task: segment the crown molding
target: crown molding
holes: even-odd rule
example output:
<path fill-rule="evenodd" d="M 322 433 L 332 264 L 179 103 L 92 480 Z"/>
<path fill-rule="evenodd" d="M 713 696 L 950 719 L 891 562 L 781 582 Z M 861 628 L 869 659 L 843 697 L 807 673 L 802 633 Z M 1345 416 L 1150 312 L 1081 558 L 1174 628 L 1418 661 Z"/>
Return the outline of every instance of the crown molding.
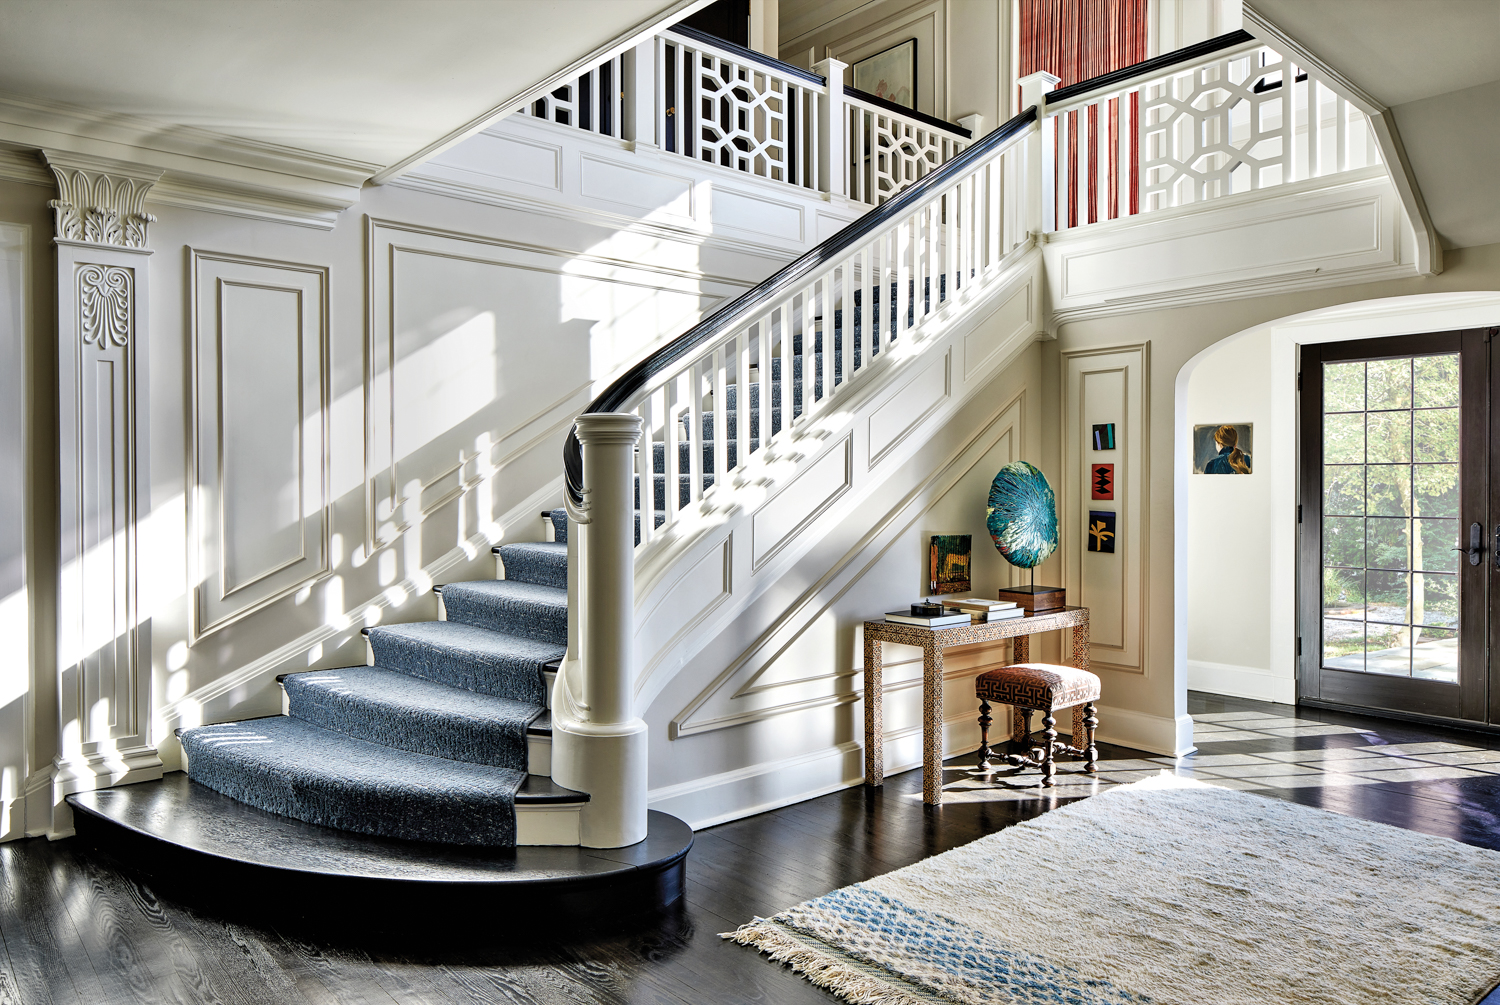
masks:
<path fill-rule="evenodd" d="M 0 177 L 43 185 L 29 166 L 27 154 L 14 151 L 47 149 L 49 157 L 88 157 L 132 165 L 137 172 L 155 170 L 161 178 L 149 192 L 148 203 L 331 230 L 340 212 L 357 202 L 364 184 L 379 167 L 375 165 L 128 115 L 104 113 L 43 99 L 0 93 L 0 144 L 14 149 L 0 152 Z"/>

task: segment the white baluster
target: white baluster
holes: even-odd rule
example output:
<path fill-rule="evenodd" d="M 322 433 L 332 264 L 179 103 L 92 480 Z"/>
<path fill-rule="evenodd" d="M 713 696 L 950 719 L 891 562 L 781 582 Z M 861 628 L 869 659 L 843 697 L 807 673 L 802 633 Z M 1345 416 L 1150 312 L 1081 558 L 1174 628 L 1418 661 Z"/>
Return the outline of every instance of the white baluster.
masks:
<path fill-rule="evenodd" d="M 736 467 L 742 469 L 747 465 L 750 454 L 750 434 L 752 395 L 750 372 L 751 354 L 751 328 L 747 327 L 736 337 L 735 352 L 737 392 L 736 419 Z"/>
<path fill-rule="evenodd" d="M 712 452 L 714 481 L 716 486 L 724 483 L 728 474 L 727 453 L 728 371 L 735 359 L 734 341 L 730 341 L 715 349 L 712 359 L 713 401 L 713 443 Z"/>
<path fill-rule="evenodd" d="M 687 395 L 688 431 L 687 437 L 689 486 L 688 505 L 694 504 L 701 498 L 703 486 L 703 473 L 702 400 L 704 391 L 701 380 L 701 362 L 694 362 L 685 377 Z"/>

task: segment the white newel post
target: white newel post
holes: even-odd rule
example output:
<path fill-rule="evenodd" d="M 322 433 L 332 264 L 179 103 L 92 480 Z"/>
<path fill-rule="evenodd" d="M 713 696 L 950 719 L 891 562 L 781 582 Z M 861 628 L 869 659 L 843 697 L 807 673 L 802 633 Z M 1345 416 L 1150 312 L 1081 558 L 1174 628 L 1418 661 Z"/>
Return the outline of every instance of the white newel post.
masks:
<path fill-rule="evenodd" d="M 575 426 L 583 458 L 583 499 L 569 536 L 577 534 L 578 606 L 570 619 L 577 625 L 582 694 L 554 705 L 553 777 L 559 784 L 591 795 L 582 813 L 581 844 L 586 847 L 622 847 L 645 839 L 647 827 L 647 728 L 634 710 L 634 517 L 633 484 L 635 449 L 641 435 L 641 418 L 631 414 L 606 413 L 580 416 Z"/>
<path fill-rule="evenodd" d="M 1037 234 L 1055 229 L 1056 171 L 1047 171 L 1050 133 L 1046 121 L 1047 103 L 1046 95 L 1060 82 L 1060 78 L 1045 71 L 1039 71 L 1020 79 L 1018 83 L 1021 92 L 1020 111 L 1032 106 L 1037 107 L 1039 132 L 1027 140 L 1026 189 L 1026 216 L 1029 230 Z"/>
<path fill-rule="evenodd" d="M 848 160 L 844 149 L 847 112 L 843 94 L 844 69 L 849 65 L 831 57 L 815 63 L 813 71 L 827 79 L 827 96 L 820 106 L 818 118 L 819 174 L 818 187 L 820 191 L 838 196 L 848 196 L 847 180 Z"/>
<path fill-rule="evenodd" d="M 622 59 L 622 84 L 624 92 L 624 107 L 623 138 L 633 144 L 633 149 L 660 148 L 661 140 L 656 134 L 656 103 L 657 99 L 656 44 L 655 39 L 650 39 L 623 53 Z"/>
<path fill-rule="evenodd" d="M 58 745 L 51 769 L 51 838 L 72 834 L 72 814 L 63 797 L 72 792 L 161 777 L 163 765 L 149 737 L 151 657 L 149 622 L 141 616 L 139 583 L 143 569 L 137 529 L 149 512 L 148 225 L 154 219 L 143 210 L 144 195 L 161 178 L 161 170 L 83 155 L 43 151 L 57 182 L 58 198 L 49 203 L 55 213 L 58 381 L 59 563 L 57 678 Z"/>

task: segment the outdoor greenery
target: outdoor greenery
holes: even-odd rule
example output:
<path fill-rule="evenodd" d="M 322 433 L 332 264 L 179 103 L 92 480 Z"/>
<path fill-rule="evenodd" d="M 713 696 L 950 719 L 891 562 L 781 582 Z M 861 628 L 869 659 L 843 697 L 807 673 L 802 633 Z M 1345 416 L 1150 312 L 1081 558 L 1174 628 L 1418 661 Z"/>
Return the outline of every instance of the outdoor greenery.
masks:
<path fill-rule="evenodd" d="M 1324 658 L 1451 638 L 1458 624 L 1458 555 L 1452 550 L 1459 539 L 1459 358 L 1457 353 L 1364 362 L 1327 364 L 1324 368 L 1324 447 L 1323 604 L 1325 621 Z"/>

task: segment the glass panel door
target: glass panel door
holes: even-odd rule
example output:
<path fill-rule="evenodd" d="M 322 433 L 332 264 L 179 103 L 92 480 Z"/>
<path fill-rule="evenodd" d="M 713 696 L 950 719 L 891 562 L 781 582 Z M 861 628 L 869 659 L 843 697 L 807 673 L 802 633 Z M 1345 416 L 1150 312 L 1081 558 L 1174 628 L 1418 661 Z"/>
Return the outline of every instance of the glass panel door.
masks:
<path fill-rule="evenodd" d="M 1455 718 L 1483 718 L 1485 691 L 1483 592 L 1486 551 L 1470 562 L 1469 535 L 1482 544 L 1488 522 L 1484 494 L 1484 431 L 1487 424 L 1487 347 L 1469 332 L 1305 346 L 1303 353 L 1302 649 L 1301 694 L 1315 700 Z M 1481 392 L 1465 395 L 1465 378 Z"/>

